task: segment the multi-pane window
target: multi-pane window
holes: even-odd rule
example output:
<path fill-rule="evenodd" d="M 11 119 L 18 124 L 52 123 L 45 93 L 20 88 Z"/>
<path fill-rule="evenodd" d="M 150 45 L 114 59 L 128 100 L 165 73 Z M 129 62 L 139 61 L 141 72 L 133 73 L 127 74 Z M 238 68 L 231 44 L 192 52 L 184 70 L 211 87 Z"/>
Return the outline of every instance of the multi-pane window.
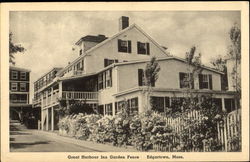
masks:
<path fill-rule="evenodd" d="M 111 80 L 112 76 L 112 70 L 108 70 L 104 73 L 106 73 L 106 78 L 105 76 L 106 81 L 105 79 L 106 83 L 106 87 L 111 87 L 112 85 L 112 78 Z"/>
<path fill-rule="evenodd" d="M 11 79 L 18 79 L 18 72 L 16 71 L 12 71 L 11 74 Z"/>
<path fill-rule="evenodd" d="M 108 104 L 106 104 L 105 107 L 105 115 L 112 115 L 112 103 Z"/>
<path fill-rule="evenodd" d="M 80 70 L 80 62 L 78 62 L 77 65 L 77 70 Z"/>
<path fill-rule="evenodd" d="M 137 53 L 139 54 L 150 55 L 150 47 L 149 43 L 147 43 L 137 42 Z"/>
<path fill-rule="evenodd" d="M 124 108 L 125 108 L 126 104 L 125 106 L 126 102 L 124 101 L 118 101 L 120 102 L 115 102 L 115 114 L 116 114 Z"/>
<path fill-rule="evenodd" d="M 164 112 L 164 97 L 153 97 L 155 96 L 151 97 L 152 109 L 153 110 L 159 112 Z"/>
<path fill-rule="evenodd" d="M 138 109 L 139 111 L 138 106 L 138 97 L 134 98 L 132 98 L 129 103 L 130 113 L 130 114 L 134 114 L 138 113 Z"/>
<path fill-rule="evenodd" d="M 18 89 L 17 83 L 11 83 L 11 90 L 13 91 L 17 91 Z"/>
<path fill-rule="evenodd" d="M 212 89 L 212 75 L 210 74 L 199 74 L 199 88 L 202 89 Z"/>
<path fill-rule="evenodd" d="M 131 53 L 131 41 L 129 40 L 124 40 L 118 39 L 118 52 Z"/>
<path fill-rule="evenodd" d="M 222 110 L 222 99 L 220 98 L 212 98 L 212 100 L 216 107 L 220 110 Z"/>
<path fill-rule="evenodd" d="M 134 97 L 136 98 L 128 99 L 127 101 L 123 101 L 115 102 L 115 114 L 116 114 L 121 110 L 125 108 L 126 109 L 128 109 L 130 115 L 137 114 L 139 110 L 138 103 L 138 97 Z"/>
<path fill-rule="evenodd" d="M 99 105 L 98 108 L 98 113 L 102 115 L 104 115 L 104 106 L 103 105 Z"/>
<path fill-rule="evenodd" d="M 20 83 L 20 91 L 26 91 L 26 83 Z"/>
<path fill-rule="evenodd" d="M 226 109 L 228 113 L 235 110 L 235 108 L 236 110 L 235 103 L 234 99 L 226 99 L 225 97 L 224 101 L 225 105 L 225 109 Z"/>
<path fill-rule="evenodd" d="M 118 63 L 118 60 L 116 59 L 104 59 L 104 67 L 106 67 L 114 63 Z"/>
<path fill-rule="evenodd" d="M 112 87 L 112 70 L 110 69 L 111 70 L 106 70 L 106 71 L 99 74 L 98 77 L 98 88 L 99 90 L 103 89 L 107 87 Z"/>
<path fill-rule="evenodd" d="M 20 75 L 20 79 L 22 80 L 26 80 L 26 72 L 21 72 Z"/>
<path fill-rule="evenodd" d="M 191 85 L 191 88 L 194 88 L 194 81 L 192 79 L 192 73 L 184 73 L 180 72 L 179 74 L 180 88 L 190 88 Z"/>
<path fill-rule="evenodd" d="M 168 97 L 160 97 L 152 96 L 151 99 L 152 106 L 152 110 L 159 112 L 165 112 L 166 107 L 167 108 L 170 108 L 170 98 Z"/>

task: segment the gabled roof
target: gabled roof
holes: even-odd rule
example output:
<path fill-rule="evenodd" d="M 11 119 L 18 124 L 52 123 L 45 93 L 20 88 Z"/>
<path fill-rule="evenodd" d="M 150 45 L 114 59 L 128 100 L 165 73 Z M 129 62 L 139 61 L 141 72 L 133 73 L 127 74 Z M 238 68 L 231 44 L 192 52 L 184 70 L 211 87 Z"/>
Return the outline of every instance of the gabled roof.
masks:
<path fill-rule="evenodd" d="M 87 56 L 90 52 L 91 52 L 104 45 L 110 41 L 114 39 L 124 33 L 133 28 L 135 28 L 139 31 L 144 35 L 151 41 L 163 52 L 167 55 L 168 55 L 162 46 L 161 46 L 155 41 L 145 32 L 137 25 L 136 24 L 132 24 L 132 25 L 122 30 L 116 34 L 102 42 L 98 44 L 92 48 L 91 48 L 85 52 Z"/>
<path fill-rule="evenodd" d="M 53 71 L 59 71 L 63 69 L 62 67 L 54 67 L 42 75 L 37 79 L 33 82 L 35 83 L 36 82 L 48 74 Z"/>
<path fill-rule="evenodd" d="M 125 65 L 125 66 L 130 64 L 134 64 L 145 63 L 150 61 L 150 59 L 145 59 L 141 60 L 136 60 L 124 62 L 116 63 L 114 63 L 108 66 L 101 69 L 100 70 L 93 73 L 84 74 L 72 76 L 58 78 L 58 80 L 63 81 L 67 80 L 71 80 L 78 79 L 91 76 L 96 75 L 102 72 L 115 67 L 117 66 L 121 66 Z M 184 59 L 172 56 L 168 56 L 170 57 L 160 57 L 156 58 L 157 61 L 174 60 L 180 61 L 187 64 L 187 61 Z M 224 73 L 209 67 L 203 65 L 202 68 L 206 69 L 207 70 L 215 72 L 215 73 L 224 74 Z"/>
<path fill-rule="evenodd" d="M 107 39 L 108 38 L 104 35 L 92 36 L 94 35 L 88 35 L 84 37 L 83 37 L 75 43 L 77 45 L 83 41 L 87 41 L 99 43 Z"/>
<path fill-rule="evenodd" d="M 93 47 L 88 50 L 82 55 L 80 56 L 64 68 L 59 72 L 59 75 L 65 70 L 73 64 L 80 60 L 82 58 L 86 56 L 88 56 L 92 54 L 90 53 L 97 49 L 101 47 L 112 40 L 124 33 L 134 28 L 135 28 L 139 31 L 145 36 L 164 53 L 165 53 L 167 57 L 168 55 L 163 47 L 160 45 L 155 41 L 145 32 L 137 25 L 135 24 L 133 24 L 128 27 L 122 30 L 116 34 L 109 38 L 105 40 Z M 78 41 L 79 42 L 81 39 Z"/>
<path fill-rule="evenodd" d="M 118 63 L 112 64 L 114 66 L 118 66 L 131 64 L 142 63 L 150 61 L 150 59 L 145 59 L 143 60 L 137 60 L 125 62 Z M 158 61 L 169 60 L 175 60 L 180 61 L 186 63 L 188 62 L 184 59 L 177 57 L 173 56 L 169 56 L 167 57 L 159 57 L 157 58 L 156 56 L 156 60 Z M 207 70 L 215 72 L 221 74 L 225 74 L 222 72 L 209 67 L 202 65 L 201 67 Z"/>

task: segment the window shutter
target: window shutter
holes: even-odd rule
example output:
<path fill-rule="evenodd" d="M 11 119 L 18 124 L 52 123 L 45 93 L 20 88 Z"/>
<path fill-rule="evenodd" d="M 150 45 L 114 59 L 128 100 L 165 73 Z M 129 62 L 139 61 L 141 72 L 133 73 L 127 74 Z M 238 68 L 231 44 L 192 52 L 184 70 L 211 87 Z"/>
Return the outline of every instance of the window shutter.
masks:
<path fill-rule="evenodd" d="M 112 87 L 112 68 L 110 71 L 110 87 Z"/>
<path fill-rule="evenodd" d="M 118 112 L 117 101 L 116 103 L 115 101 L 115 116 Z"/>
<path fill-rule="evenodd" d="M 26 83 L 26 90 L 28 93 L 29 89 L 29 83 Z"/>
<path fill-rule="evenodd" d="M 202 78 L 202 74 L 199 74 L 199 89 L 203 89 L 202 82 L 203 84 Z"/>
<path fill-rule="evenodd" d="M 112 116 L 113 114 L 113 107 L 112 109 L 113 104 L 111 102 L 110 104 L 110 111 Z"/>
<path fill-rule="evenodd" d="M 129 39 L 128 44 L 128 53 L 131 53 L 131 41 Z"/>
<path fill-rule="evenodd" d="M 101 75 L 103 75 L 103 87 L 105 90 L 106 86 L 106 73 L 105 72 Z"/>
<path fill-rule="evenodd" d="M 211 89 L 213 89 L 212 76 L 213 75 L 209 74 L 209 89 L 213 90 Z"/>
<path fill-rule="evenodd" d="M 143 85 L 143 69 L 138 69 L 138 85 L 141 86 Z"/>
<path fill-rule="evenodd" d="M 140 42 L 137 42 L 137 52 L 139 55 L 140 51 Z"/>
<path fill-rule="evenodd" d="M 147 49 L 147 55 L 150 55 L 150 47 L 149 43 L 146 43 Z"/>
<path fill-rule="evenodd" d="M 108 59 L 104 59 L 104 67 L 108 66 L 109 60 Z"/>
<path fill-rule="evenodd" d="M 118 39 L 118 52 L 121 52 L 121 41 L 122 40 Z"/>
<path fill-rule="evenodd" d="M 181 72 L 179 72 L 179 78 L 180 88 L 183 88 L 182 81 L 183 83 L 184 76 L 185 74 Z"/>

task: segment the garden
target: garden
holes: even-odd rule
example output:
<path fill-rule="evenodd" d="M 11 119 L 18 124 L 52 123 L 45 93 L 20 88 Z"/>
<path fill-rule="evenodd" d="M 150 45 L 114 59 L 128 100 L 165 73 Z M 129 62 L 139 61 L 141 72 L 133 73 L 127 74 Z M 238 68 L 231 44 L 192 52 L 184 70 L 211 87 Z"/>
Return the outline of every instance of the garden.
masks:
<path fill-rule="evenodd" d="M 190 100 L 183 101 L 178 110 L 175 104 L 175 111 L 170 111 L 174 108 L 168 108 L 168 115 L 149 110 L 139 114 L 131 114 L 130 115 L 125 103 L 121 110 L 114 116 L 104 116 L 97 113 L 89 113 L 78 111 L 74 103 L 69 108 L 74 110 L 69 111 L 61 117 L 58 125 L 59 127 L 59 134 L 63 136 L 67 136 L 82 140 L 92 141 L 97 143 L 110 144 L 119 147 L 124 147 L 131 146 L 135 148 L 139 151 L 156 151 L 179 152 L 204 152 L 233 151 L 241 151 L 241 139 L 239 121 L 240 117 L 238 113 L 229 119 L 230 114 L 220 111 L 215 104 L 211 102 L 211 98 L 203 97 L 202 102 L 193 104 Z"/>

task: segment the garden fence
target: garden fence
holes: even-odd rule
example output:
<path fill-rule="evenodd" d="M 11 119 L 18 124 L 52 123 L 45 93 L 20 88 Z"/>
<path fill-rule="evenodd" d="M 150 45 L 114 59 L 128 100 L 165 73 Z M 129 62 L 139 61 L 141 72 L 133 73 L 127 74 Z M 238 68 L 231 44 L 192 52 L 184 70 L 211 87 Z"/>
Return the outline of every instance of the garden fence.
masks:
<path fill-rule="evenodd" d="M 240 150 L 241 144 L 240 140 L 241 134 L 241 113 L 240 109 L 232 112 L 226 115 L 222 120 L 217 122 L 217 140 L 221 145 L 221 151 L 236 151 Z M 185 129 L 188 125 L 188 120 L 185 120 L 185 117 L 181 116 L 179 117 L 165 117 L 167 124 L 171 126 L 175 133 L 178 134 Z M 175 145 L 175 143 L 181 143 L 181 139 L 176 137 L 177 136 L 173 136 L 172 141 L 168 143 L 170 144 L 164 145 L 157 144 L 153 146 L 153 149 L 157 151 L 175 151 L 171 149 L 171 145 Z M 197 110 L 193 110 L 185 113 L 185 115 L 187 119 L 197 120 L 196 121 L 200 122 L 204 116 L 203 116 L 201 112 Z M 208 147 L 212 145 L 211 141 L 203 141 L 203 147 L 202 149 L 194 148 L 190 150 L 186 150 L 189 151 L 205 152 L 209 152 L 211 151 L 210 147 Z M 189 137 L 190 139 L 195 132 L 193 132 L 189 131 Z"/>

